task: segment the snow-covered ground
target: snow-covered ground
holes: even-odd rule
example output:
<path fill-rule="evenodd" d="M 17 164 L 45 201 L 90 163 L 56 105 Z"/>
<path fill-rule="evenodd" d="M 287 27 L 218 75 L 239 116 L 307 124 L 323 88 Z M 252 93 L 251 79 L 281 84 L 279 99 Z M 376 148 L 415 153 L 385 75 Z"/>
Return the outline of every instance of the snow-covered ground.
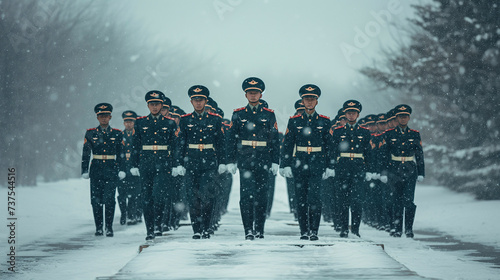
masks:
<path fill-rule="evenodd" d="M 321 225 L 319 246 L 310 246 L 311 242 L 298 242 L 298 228 L 288 210 L 285 181 L 278 175 L 273 213 L 266 226 L 266 239 L 251 242 L 243 240 L 238 204 L 238 178 L 235 177 L 228 213 L 222 220 L 222 226 L 212 239 L 198 242 L 191 240 L 191 227 L 185 226 L 168 236 L 158 238 L 158 243 L 138 254 L 138 246 L 144 243 L 145 229 L 143 224 L 132 226 L 120 226 L 118 222 L 119 212 L 118 207 L 115 222 L 115 238 L 93 237 L 94 229 L 90 202 L 89 181 L 78 179 L 42 184 L 36 187 L 16 187 L 16 273 L 8 272 L 9 234 L 7 215 L 7 188 L 1 188 L 2 195 L 0 201 L 1 216 L 5 225 L 0 227 L 0 246 L 1 250 L 0 279 L 94 279 L 98 277 L 117 279 L 157 278 L 163 274 L 165 279 L 182 278 L 244 278 L 248 279 L 267 278 L 348 278 L 353 279 L 387 277 L 406 279 L 411 278 L 466 279 L 500 279 L 500 268 L 489 262 L 487 258 L 474 256 L 474 250 L 438 250 L 436 246 L 451 247 L 460 242 L 470 242 L 489 246 L 498 259 L 500 252 L 500 221 L 498 217 L 499 201 L 477 201 L 471 195 L 454 193 L 441 187 L 418 185 L 416 195 L 417 213 L 415 225 L 416 235 L 414 240 L 405 238 L 397 239 L 363 225 L 360 231 L 362 238 L 341 239 L 326 222 Z M 433 242 L 433 238 L 445 239 L 450 236 L 457 240 L 439 243 Z M 384 244 L 384 250 L 375 244 Z"/>

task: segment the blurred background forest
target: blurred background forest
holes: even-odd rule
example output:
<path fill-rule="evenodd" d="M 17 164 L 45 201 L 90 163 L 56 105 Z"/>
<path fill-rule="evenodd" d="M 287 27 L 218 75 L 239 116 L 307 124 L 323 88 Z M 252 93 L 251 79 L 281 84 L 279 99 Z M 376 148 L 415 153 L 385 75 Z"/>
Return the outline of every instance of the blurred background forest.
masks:
<path fill-rule="evenodd" d="M 92 110 L 98 102 L 111 102 L 115 108 L 112 126 L 122 129 L 121 111 L 132 109 L 145 115 L 144 94 L 151 89 L 161 89 L 177 104 L 189 111 L 186 90 L 190 86 L 204 80 L 217 94 L 215 98 L 229 117 L 233 108 L 245 105 L 239 87 L 242 80 L 256 72 L 233 69 L 227 70 L 217 56 L 200 53 L 188 43 L 160 40 L 147 31 L 147 25 L 122 15 L 130 12 L 128 5 L 116 5 L 116 1 L 1 1 L 0 6 L 0 116 L 2 126 L 0 145 L 0 185 L 5 185 L 8 167 L 17 167 L 18 184 L 33 186 L 38 182 L 74 178 L 80 175 L 81 146 L 85 129 L 98 125 Z M 320 99 L 320 112 L 333 117 L 344 100 L 353 97 L 365 104 L 363 114 L 385 112 L 399 103 L 408 103 L 415 109 L 410 126 L 421 131 L 424 141 L 427 174 L 426 183 L 444 185 L 458 191 L 472 192 L 482 199 L 500 199 L 500 126 L 499 122 L 500 96 L 500 1 L 483 1 L 435 0 L 418 2 L 411 6 L 413 16 L 394 23 L 399 31 L 393 43 L 385 45 L 381 39 L 382 51 L 375 56 L 364 56 L 362 65 L 348 66 L 359 74 L 346 86 L 338 86 L 344 77 L 317 74 L 318 70 L 310 66 L 286 69 L 277 57 L 269 56 L 262 77 L 265 81 L 279 81 L 284 88 L 275 85 L 273 97 L 264 97 L 277 112 L 280 128 L 285 126 L 287 117 L 293 113 L 293 102 L 298 98 L 297 91 L 300 85 L 310 82 L 318 83 L 324 92 L 335 92 Z M 221 11 L 229 11 L 227 17 L 251 9 L 241 1 L 205 1 L 214 13 L 219 25 L 229 26 L 231 22 L 222 22 Z M 230 71 L 229 78 L 218 80 L 205 77 L 221 75 Z M 342 53 L 338 45 L 326 45 L 335 53 Z M 226 40 L 209 42 L 221 49 Z M 224 88 L 226 80 L 235 80 L 234 86 Z M 310 60 L 311 65 L 319 64 L 322 54 L 318 51 L 320 59 Z M 284 2 L 270 1 L 279 7 Z M 239 96 L 237 101 L 232 97 L 235 91 Z M 178 26 L 164 26 L 166 31 Z M 308 1 L 309 6 L 322 6 Z M 242 56 L 253 56 L 246 51 Z M 326 29 L 332 23 L 325 22 Z M 277 24 L 270 21 L 269 26 Z"/>

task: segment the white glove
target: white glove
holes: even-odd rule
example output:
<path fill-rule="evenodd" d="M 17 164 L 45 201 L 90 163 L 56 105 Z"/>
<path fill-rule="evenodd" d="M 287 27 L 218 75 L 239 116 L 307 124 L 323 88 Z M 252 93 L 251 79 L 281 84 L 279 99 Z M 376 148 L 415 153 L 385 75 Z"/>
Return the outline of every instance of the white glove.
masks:
<path fill-rule="evenodd" d="M 372 179 L 375 180 L 379 180 L 381 176 L 380 173 L 372 173 Z"/>
<path fill-rule="evenodd" d="M 179 174 L 177 167 L 173 167 L 171 171 L 171 173 L 173 177 L 177 177 Z"/>
<path fill-rule="evenodd" d="M 419 182 L 422 182 L 424 180 L 424 176 L 419 175 L 417 178 L 418 183 Z"/>
<path fill-rule="evenodd" d="M 279 165 L 275 163 L 272 163 L 271 170 L 273 174 L 273 175 L 277 175 L 279 169 Z"/>
<path fill-rule="evenodd" d="M 387 183 L 388 181 L 388 177 L 386 175 L 382 175 L 381 177 L 380 175 L 380 181 L 383 183 Z"/>
<path fill-rule="evenodd" d="M 366 182 L 367 181 L 371 181 L 373 177 L 372 173 L 368 172 L 366 172 L 365 177 Z"/>
<path fill-rule="evenodd" d="M 186 174 L 186 168 L 182 167 L 184 166 L 179 165 L 178 167 L 177 165 L 177 169 L 178 175 L 183 176 Z"/>
<path fill-rule="evenodd" d="M 119 171 L 118 175 L 119 179 L 119 180 L 123 180 L 126 176 L 126 173 L 123 171 Z"/>
<path fill-rule="evenodd" d="M 84 179 L 89 179 L 89 173 L 84 173 L 80 176 Z"/>
<path fill-rule="evenodd" d="M 285 167 L 283 171 L 283 174 L 285 178 L 291 178 L 293 177 L 293 173 L 292 172 L 291 167 Z"/>
<path fill-rule="evenodd" d="M 326 178 L 333 177 L 335 177 L 335 170 L 333 169 L 326 168 L 325 172 Z"/>
<path fill-rule="evenodd" d="M 237 164 L 231 163 L 226 165 L 227 169 L 230 173 L 235 174 L 237 170 Z"/>
<path fill-rule="evenodd" d="M 139 169 L 136 167 L 130 169 L 130 173 L 134 176 L 140 176 Z"/>
<path fill-rule="evenodd" d="M 279 170 L 279 174 L 283 177 L 285 177 L 284 174 L 284 168 L 280 168 Z"/>
<path fill-rule="evenodd" d="M 224 173 L 228 170 L 226 165 L 224 164 L 219 164 L 218 168 L 218 172 L 219 174 L 223 174 Z"/>

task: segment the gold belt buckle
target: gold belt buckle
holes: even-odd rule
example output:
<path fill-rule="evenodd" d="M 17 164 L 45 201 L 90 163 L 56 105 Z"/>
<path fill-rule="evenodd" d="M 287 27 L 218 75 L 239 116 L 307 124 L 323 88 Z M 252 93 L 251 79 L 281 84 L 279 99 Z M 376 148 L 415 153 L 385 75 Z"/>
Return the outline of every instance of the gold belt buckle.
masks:
<path fill-rule="evenodd" d="M 203 150 L 204 146 L 203 148 L 204 145 L 203 144 L 199 144 L 198 147 L 200 151 L 204 151 Z"/>
<path fill-rule="evenodd" d="M 401 162 L 404 163 L 405 163 L 405 157 L 401 157 Z"/>
<path fill-rule="evenodd" d="M 350 153 L 350 158 L 353 159 L 354 157 L 354 153 Z"/>
<path fill-rule="evenodd" d="M 307 152 L 309 155 L 312 151 L 312 147 L 307 147 Z"/>
<path fill-rule="evenodd" d="M 155 151 L 158 150 L 158 145 L 152 145 L 153 147 L 151 148 Z"/>
<path fill-rule="evenodd" d="M 126 159 L 130 159 L 131 155 L 131 153 L 126 153 Z"/>
<path fill-rule="evenodd" d="M 257 144 L 257 141 L 252 141 L 252 147 L 255 148 L 256 148 Z"/>

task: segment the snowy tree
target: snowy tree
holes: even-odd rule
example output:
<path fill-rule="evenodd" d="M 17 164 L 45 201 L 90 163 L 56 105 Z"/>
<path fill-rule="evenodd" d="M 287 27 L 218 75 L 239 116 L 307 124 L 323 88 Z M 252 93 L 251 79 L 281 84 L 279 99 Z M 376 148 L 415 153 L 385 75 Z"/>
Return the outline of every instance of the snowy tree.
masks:
<path fill-rule="evenodd" d="M 392 52 L 387 52 L 385 59 L 374 66 L 364 68 L 360 71 L 374 81 L 382 88 L 390 88 L 399 90 L 411 104 L 415 104 L 417 114 L 426 127 L 424 133 L 429 135 L 426 145 L 426 153 L 430 164 L 428 168 L 435 179 L 455 189 L 475 192 L 481 198 L 500 198 L 500 166 L 498 166 L 500 150 L 498 142 L 500 135 L 500 116 L 498 112 L 500 108 L 500 16 L 500 1 L 488 1 L 435 0 L 429 3 L 415 6 L 416 18 L 410 20 L 412 27 L 409 32 L 410 40 Z"/>

